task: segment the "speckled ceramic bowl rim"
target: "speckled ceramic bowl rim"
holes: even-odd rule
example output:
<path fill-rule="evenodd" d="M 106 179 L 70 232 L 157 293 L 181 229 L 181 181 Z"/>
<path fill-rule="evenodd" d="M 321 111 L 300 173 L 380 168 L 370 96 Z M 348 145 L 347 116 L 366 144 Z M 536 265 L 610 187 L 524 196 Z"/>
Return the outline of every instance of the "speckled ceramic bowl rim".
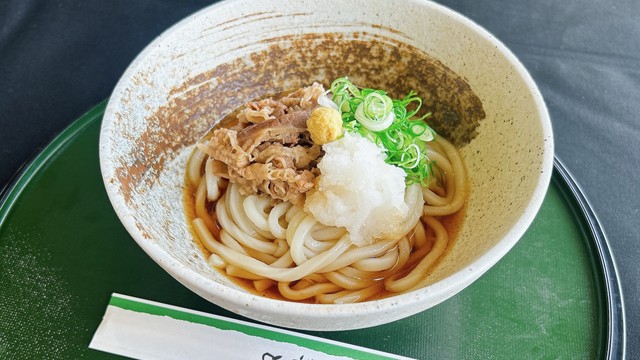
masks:
<path fill-rule="evenodd" d="M 529 203 L 518 220 L 498 243 L 468 266 L 438 282 L 410 292 L 382 299 L 353 304 L 344 304 L 332 305 L 299 303 L 270 299 L 228 287 L 208 278 L 177 261 L 153 241 L 144 238 L 135 224 L 134 219 L 117 187 L 106 183 L 105 173 L 111 171 L 114 165 L 107 160 L 105 142 L 108 141 L 106 134 L 110 124 L 109 119 L 113 117 L 115 105 L 110 102 L 106 109 L 100 136 L 100 163 L 109 199 L 122 223 L 142 249 L 175 278 L 193 291 L 206 298 L 211 298 L 207 294 L 216 293 L 215 298 L 224 298 L 228 302 L 243 306 L 251 306 L 251 311 L 269 314 L 281 314 L 288 317 L 323 318 L 330 317 L 337 320 L 357 315 L 398 311 L 404 307 L 412 307 L 424 310 L 441 302 L 456 294 L 476 280 L 503 257 L 519 240 L 533 221 L 543 201 L 550 182 L 553 164 L 553 141 L 546 142 L 542 165 L 542 173 Z M 543 138 L 553 139 L 551 123 L 545 103 L 535 83 L 525 68 L 508 48 L 482 27 L 460 14 L 441 5 L 427 1 L 409 0 L 409 1 L 429 8 L 450 18 L 480 35 L 496 47 L 514 68 L 531 92 L 536 108 L 539 113 Z M 135 59 L 124 74 L 112 93 L 112 99 L 121 96 L 128 85 L 127 81 L 137 70 L 143 59 L 157 47 L 195 19 L 238 0 L 227 0 L 207 7 L 189 16 L 168 29 L 147 46 Z M 387 321 L 372 322 L 371 326 L 387 322 Z"/>

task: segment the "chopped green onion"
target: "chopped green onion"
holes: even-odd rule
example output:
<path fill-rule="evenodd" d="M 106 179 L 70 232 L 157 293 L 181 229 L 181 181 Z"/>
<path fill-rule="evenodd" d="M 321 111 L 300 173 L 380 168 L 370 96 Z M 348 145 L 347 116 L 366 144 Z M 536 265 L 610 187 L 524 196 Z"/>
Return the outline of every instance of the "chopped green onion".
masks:
<path fill-rule="evenodd" d="M 358 88 L 346 77 L 335 79 L 331 86 L 332 101 L 336 103 L 342 113 L 343 127 L 346 131 L 358 133 L 385 149 L 387 156 L 386 162 L 403 169 L 407 175 L 406 180 L 407 185 L 418 183 L 425 186 L 429 183 L 432 172 L 432 163 L 427 157 L 425 143 L 433 140 L 437 134 L 423 121 L 432 114 L 430 112 L 419 118 L 415 118 L 422 105 L 422 100 L 412 91 L 401 99 L 391 99 L 385 91 L 376 89 Z"/>
<path fill-rule="evenodd" d="M 357 107 L 354 115 L 357 121 L 363 126 L 369 130 L 377 132 L 387 129 L 392 124 L 395 119 L 395 115 L 393 111 L 393 104 L 391 98 L 385 95 L 375 92 L 371 92 L 365 96 L 363 100 Z"/>
<path fill-rule="evenodd" d="M 426 131 L 427 127 L 425 123 L 421 122 L 416 122 L 412 124 L 410 128 L 411 133 L 415 136 L 420 136 Z"/>

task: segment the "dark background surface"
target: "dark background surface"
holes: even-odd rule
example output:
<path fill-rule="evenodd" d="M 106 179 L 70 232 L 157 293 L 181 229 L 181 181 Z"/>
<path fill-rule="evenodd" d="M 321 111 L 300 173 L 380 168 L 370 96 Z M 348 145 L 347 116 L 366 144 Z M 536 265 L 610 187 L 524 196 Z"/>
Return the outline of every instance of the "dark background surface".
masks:
<path fill-rule="evenodd" d="M 501 1 L 468 1 L 439 1 L 479 23 L 507 45 L 525 65 L 538 85 L 547 103 L 554 127 L 557 156 L 562 159 L 585 191 L 607 234 L 619 271 L 624 293 L 627 325 L 627 359 L 640 359 L 640 353 L 640 144 L 640 2 L 635 0 L 613 1 L 590 0 L 546 1 L 505 0 Z M 107 1 L 89 0 L 0 0 L 0 187 L 6 186 L 20 167 L 65 127 L 93 106 L 107 97 L 130 62 L 157 35 L 182 18 L 212 2 L 208 1 L 130 0 Z"/>

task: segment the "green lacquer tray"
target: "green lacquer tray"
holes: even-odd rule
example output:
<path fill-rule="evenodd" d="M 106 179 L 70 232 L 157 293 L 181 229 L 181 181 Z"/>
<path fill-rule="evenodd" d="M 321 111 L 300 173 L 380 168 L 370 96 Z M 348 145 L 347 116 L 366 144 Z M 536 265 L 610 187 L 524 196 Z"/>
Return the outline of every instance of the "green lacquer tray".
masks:
<path fill-rule="evenodd" d="M 0 358 L 51 359 L 110 358 L 114 355 L 89 349 L 88 345 L 101 320 L 111 293 L 115 292 L 230 317 L 238 317 L 200 298 L 168 275 L 142 251 L 120 223 L 110 204 L 104 189 L 98 162 L 98 140 L 101 120 L 106 103 L 102 103 L 69 126 L 27 165 L 4 192 L 0 208 Z M 562 164 L 556 161 L 552 182 L 539 214 L 522 239 L 499 263 L 468 288 L 438 306 L 406 319 L 369 329 L 337 332 L 308 332 L 314 335 L 420 359 L 516 359 L 531 358 L 556 359 L 623 358 L 625 348 L 623 306 L 618 278 L 604 233 L 584 196 Z"/>

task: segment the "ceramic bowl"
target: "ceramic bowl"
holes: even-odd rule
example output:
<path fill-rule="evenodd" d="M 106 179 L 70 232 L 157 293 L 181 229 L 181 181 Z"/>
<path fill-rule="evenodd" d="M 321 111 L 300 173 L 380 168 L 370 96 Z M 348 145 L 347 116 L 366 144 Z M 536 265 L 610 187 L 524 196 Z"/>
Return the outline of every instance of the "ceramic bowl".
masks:
<path fill-rule="evenodd" d="M 543 99 L 527 71 L 511 52 L 491 34 L 468 19 L 438 4 L 417 0 L 383 1 L 301 1 L 231 0 L 211 5 L 176 24 L 148 45 L 132 63 L 115 88 L 106 109 L 100 135 L 100 162 L 106 189 L 115 211 L 132 237 L 150 257 L 182 284 L 214 304 L 252 319 L 289 328 L 317 330 L 339 330 L 369 327 L 401 319 L 429 308 L 456 294 L 482 275 L 512 248 L 534 219 L 550 182 L 553 158 L 553 141 L 550 120 Z M 462 227 L 454 243 L 427 278 L 424 288 L 392 297 L 355 304 L 325 305 L 288 302 L 256 296 L 235 285 L 208 265 L 188 226 L 183 203 L 184 166 L 195 142 L 219 119 L 250 100 L 318 81 L 328 85 L 333 78 L 348 75 L 356 84 L 387 89 L 396 96 L 415 89 L 433 113 L 430 124 L 461 147 L 472 186 Z"/>

